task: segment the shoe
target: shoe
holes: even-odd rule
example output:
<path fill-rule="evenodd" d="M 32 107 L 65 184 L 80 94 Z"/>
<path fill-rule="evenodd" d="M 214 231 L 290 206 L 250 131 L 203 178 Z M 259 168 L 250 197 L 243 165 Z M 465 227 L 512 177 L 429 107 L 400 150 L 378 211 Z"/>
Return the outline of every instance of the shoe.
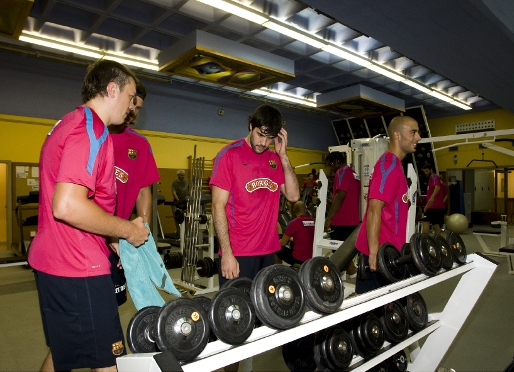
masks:
<path fill-rule="evenodd" d="M 348 275 L 348 278 L 353 279 L 357 278 L 357 273 L 350 275 Z"/>

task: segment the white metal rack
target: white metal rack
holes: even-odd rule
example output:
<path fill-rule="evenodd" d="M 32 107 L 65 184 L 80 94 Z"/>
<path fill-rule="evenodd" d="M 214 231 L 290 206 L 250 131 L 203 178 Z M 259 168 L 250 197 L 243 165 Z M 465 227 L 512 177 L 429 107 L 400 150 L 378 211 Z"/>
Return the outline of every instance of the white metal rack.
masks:
<path fill-rule="evenodd" d="M 394 345 L 386 344 L 379 354 L 369 360 L 364 361 L 359 356 L 355 356 L 350 368 L 354 371 L 365 371 L 420 339 L 428 335 L 427 339 L 413 363 L 409 365 L 409 371 L 431 371 L 435 370 L 486 286 L 497 266 L 495 262 L 481 255 L 474 254 L 468 255 L 467 264 L 429 278 L 422 274 L 352 298 L 344 301 L 339 312 L 323 316 L 310 311 L 306 313 L 299 325 L 291 329 L 280 331 L 264 326 L 255 329 L 247 341 L 240 346 L 232 346 L 219 341 L 211 342 L 195 360 L 182 366 L 184 372 L 199 371 L 211 371 L 264 352 L 323 329 L 340 323 L 378 307 L 456 276 L 463 275 L 442 312 L 437 314 L 430 314 L 431 323 L 423 330 L 413 334 L 401 343 Z M 159 367 L 153 358 L 154 352 L 144 354 L 132 354 L 116 359 L 119 372 L 160 372 Z"/>

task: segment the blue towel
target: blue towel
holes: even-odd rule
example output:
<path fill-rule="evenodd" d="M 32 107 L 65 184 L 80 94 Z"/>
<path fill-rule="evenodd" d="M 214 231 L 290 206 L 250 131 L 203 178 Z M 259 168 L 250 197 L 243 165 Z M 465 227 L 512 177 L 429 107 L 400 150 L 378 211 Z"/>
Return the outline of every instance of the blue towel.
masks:
<path fill-rule="evenodd" d="M 162 306 L 166 303 L 157 290 L 156 287 L 168 293 L 176 295 L 180 297 L 181 295 L 174 285 L 160 255 L 157 250 L 153 237 L 150 233 L 148 239 L 143 245 L 136 248 L 124 239 L 119 239 L 119 245 L 120 257 L 125 273 L 128 289 L 135 306 L 138 311 L 143 308 L 149 306 Z M 145 224 L 148 229 L 149 224 Z"/>

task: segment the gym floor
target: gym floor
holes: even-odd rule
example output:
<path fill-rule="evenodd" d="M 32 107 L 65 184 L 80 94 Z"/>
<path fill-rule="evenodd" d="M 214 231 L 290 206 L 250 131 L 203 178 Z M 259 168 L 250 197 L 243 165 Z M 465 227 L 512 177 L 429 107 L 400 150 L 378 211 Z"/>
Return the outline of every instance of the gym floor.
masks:
<path fill-rule="evenodd" d="M 506 259 L 502 257 L 492 257 L 499 265 L 479 300 L 442 361 L 439 367 L 451 368 L 458 372 L 469 371 L 503 371 L 514 356 L 514 344 L 511 339 L 514 332 L 514 319 L 512 313 L 514 306 L 514 275 L 509 275 Z M 0 371 L 37 371 L 48 351 L 45 344 L 39 311 L 37 293 L 32 271 L 22 266 L 0 267 L 0 339 Z M 456 277 L 426 289 L 421 292 L 430 313 L 442 312 L 460 277 Z M 281 347 L 253 357 L 253 371 L 288 371 L 281 354 Z M 483 252 L 472 230 L 468 229 L 462 236 L 468 253 Z M 129 296 L 128 302 L 120 307 L 120 313 L 122 324 L 125 330 L 136 310 Z M 485 236 L 484 240 L 491 251 L 498 251 L 500 242 L 499 236 Z M 180 269 L 174 269 L 169 271 L 172 278 L 180 278 Z M 514 236 L 514 226 L 509 226 L 508 236 Z M 12 252 L 0 250 L 0 255 L 9 256 Z M 163 299 L 168 300 L 173 297 L 163 292 Z M 475 230 L 482 228 L 475 225 Z"/>

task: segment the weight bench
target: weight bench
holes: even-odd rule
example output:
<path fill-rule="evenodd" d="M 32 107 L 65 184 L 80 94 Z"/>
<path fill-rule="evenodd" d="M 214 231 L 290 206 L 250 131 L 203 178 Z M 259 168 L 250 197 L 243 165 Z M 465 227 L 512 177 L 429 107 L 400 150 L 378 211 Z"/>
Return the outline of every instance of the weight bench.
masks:
<path fill-rule="evenodd" d="M 499 252 L 503 253 L 506 257 L 507 258 L 508 272 L 510 274 L 514 274 L 514 247 L 513 243 L 499 249 Z"/>

